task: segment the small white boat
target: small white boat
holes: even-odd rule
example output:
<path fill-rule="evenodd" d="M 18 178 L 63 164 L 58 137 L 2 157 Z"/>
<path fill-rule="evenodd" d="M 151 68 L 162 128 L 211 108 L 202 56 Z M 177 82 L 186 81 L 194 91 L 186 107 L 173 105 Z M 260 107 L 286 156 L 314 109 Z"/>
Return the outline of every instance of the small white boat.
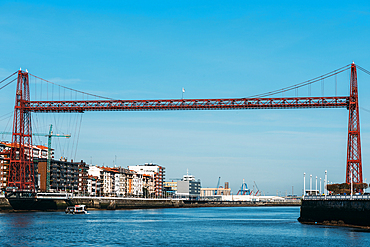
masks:
<path fill-rule="evenodd" d="M 88 213 L 86 209 L 86 205 L 73 205 L 75 206 L 70 206 L 66 208 L 65 213 L 68 214 L 86 214 Z"/>

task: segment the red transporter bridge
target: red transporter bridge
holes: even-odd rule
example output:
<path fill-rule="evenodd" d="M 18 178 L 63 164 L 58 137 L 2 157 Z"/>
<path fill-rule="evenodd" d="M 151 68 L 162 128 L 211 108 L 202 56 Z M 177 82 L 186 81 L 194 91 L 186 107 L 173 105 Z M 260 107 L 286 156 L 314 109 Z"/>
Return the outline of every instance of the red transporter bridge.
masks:
<path fill-rule="evenodd" d="M 170 110 L 224 110 L 247 109 L 286 109 L 309 108 L 347 108 L 349 111 L 346 182 L 350 184 L 352 172 L 354 183 L 363 183 L 361 156 L 359 112 L 357 78 L 356 64 L 352 63 L 339 69 L 309 81 L 293 86 L 297 88 L 324 79 L 342 72 L 351 68 L 350 91 L 350 96 L 330 97 L 296 97 L 264 98 L 264 97 L 275 94 L 276 91 L 269 92 L 261 97 L 245 98 L 219 99 L 191 99 L 159 100 L 97 100 L 75 101 L 30 101 L 29 78 L 29 73 L 24 71 L 18 71 L 17 87 L 14 114 L 12 141 L 14 145 L 11 151 L 11 158 L 9 170 L 8 188 L 14 191 L 21 191 L 35 192 L 34 179 L 34 172 L 32 154 L 32 139 L 31 116 L 31 112 L 74 112 L 97 111 L 147 111 Z"/>

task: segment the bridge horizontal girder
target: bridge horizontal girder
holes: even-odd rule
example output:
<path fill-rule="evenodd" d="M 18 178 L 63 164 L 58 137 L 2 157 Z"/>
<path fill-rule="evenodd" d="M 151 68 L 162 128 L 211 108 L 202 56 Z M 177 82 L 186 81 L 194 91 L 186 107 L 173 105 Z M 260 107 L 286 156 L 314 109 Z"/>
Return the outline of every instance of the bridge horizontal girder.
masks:
<path fill-rule="evenodd" d="M 349 97 L 342 96 L 338 97 L 302 97 L 280 98 L 245 98 L 223 99 L 186 99 L 164 100 L 100 100 L 78 101 L 25 101 L 24 110 L 32 112 L 73 112 L 96 111 L 143 111 L 166 110 L 219 110 L 242 109 L 281 109 L 304 108 L 348 108 Z"/>

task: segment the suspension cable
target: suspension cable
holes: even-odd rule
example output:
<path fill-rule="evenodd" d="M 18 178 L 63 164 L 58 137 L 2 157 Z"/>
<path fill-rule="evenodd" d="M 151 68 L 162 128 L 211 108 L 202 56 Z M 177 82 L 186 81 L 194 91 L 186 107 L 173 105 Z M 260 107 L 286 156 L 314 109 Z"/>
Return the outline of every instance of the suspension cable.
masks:
<path fill-rule="evenodd" d="M 78 127 L 77 141 L 75 151 L 74 160 L 76 160 L 77 151 L 79 140 L 80 133 L 81 129 L 82 120 L 83 114 L 81 114 L 79 128 Z"/>
<path fill-rule="evenodd" d="M 358 68 L 362 71 L 370 75 L 370 71 L 369 71 L 362 67 L 358 65 L 357 64 L 357 68 Z"/>
<path fill-rule="evenodd" d="M 47 80 L 36 76 L 32 74 L 28 74 L 34 77 L 44 81 L 63 88 L 73 91 L 77 93 L 77 92 L 83 94 L 89 95 L 95 97 L 103 99 L 115 100 L 115 99 L 107 97 L 105 97 L 94 94 L 89 93 L 74 89 L 64 86 L 61 85 Z"/>
<path fill-rule="evenodd" d="M 0 82 L 1 83 L 5 81 L 17 73 L 19 71 L 17 71 L 15 72 L 6 78 L 1 81 Z"/>
<path fill-rule="evenodd" d="M 14 79 L 6 84 L 4 86 L 0 87 L 0 90 L 4 88 L 13 82 L 17 80 L 17 78 Z"/>
<path fill-rule="evenodd" d="M 320 76 L 303 82 L 290 86 L 280 89 L 272 91 L 265 93 L 249 96 L 249 98 L 253 98 L 264 97 L 273 95 L 285 92 L 301 87 L 312 84 L 319 81 L 330 77 L 343 72 L 349 69 L 350 69 L 351 64 L 350 64 L 337 69 L 330 72 Z"/>

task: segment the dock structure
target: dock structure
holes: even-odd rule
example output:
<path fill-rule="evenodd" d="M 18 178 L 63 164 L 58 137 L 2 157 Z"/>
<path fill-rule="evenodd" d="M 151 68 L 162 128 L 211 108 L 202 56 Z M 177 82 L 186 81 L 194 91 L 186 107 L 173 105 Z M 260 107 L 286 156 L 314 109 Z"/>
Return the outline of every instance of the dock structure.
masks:
<path fill-rule="evenodd" d="M 300 206 L 300 200 L 272 201 L 233 201 L 221 200 L 217 201 L 203 200 L 196 200 L 180 198 L 145 198 L 123 197 L 106 197 L 80 196 L 69 193 L 40 193 L 31 195 L 28 197 L 22 196 L 21 198 L 19 193 L 16 193 L 11 196 L 0 198 L 0 211 L 8 210 L 33 211 L 63 211 L 69 206 L 84 204 L 88 210 L 108 210 L 131 209 L 142 209 L 165 208 L 182 208 L 205 207 L 243 207 L 266 206 Z"/>
<path fill-rule="evenodd" d="M 336 225 L 342 225 L 363 226 L 370 227 L 370 195 L 311 195 L 309 196 L 304 196 L 301 203 L 300 217 L 297 219 L 302 223 Z"/>

